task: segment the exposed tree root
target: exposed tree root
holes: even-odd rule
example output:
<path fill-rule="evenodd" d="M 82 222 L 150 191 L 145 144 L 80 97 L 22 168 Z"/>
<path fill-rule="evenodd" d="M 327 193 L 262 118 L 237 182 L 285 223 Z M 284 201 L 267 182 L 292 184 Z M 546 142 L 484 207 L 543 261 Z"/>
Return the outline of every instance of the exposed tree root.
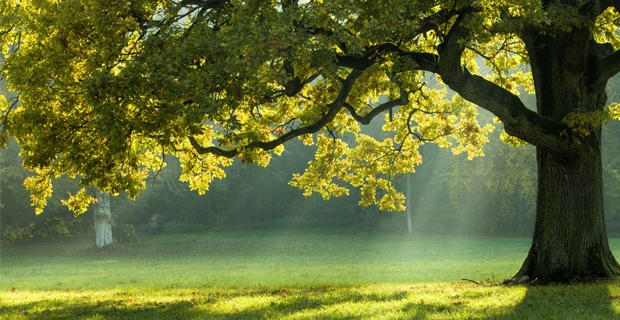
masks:
<path fill-rule="evenodd" d="M 464 281 L 468 281 L 474 283 L 478 285 L 486 285 L 484 284 L 483 284 L 477 281 L 467 278 L 463 278 L 460 280 Z"/>
<path fill-rule="evenodd" d="M 537 282 L 537 278 L 531 281 L 530 280 L 528 276 L 524 276 L 516 280 L 512 279 L 506 279 L 498 283 L 488 283 L 482 282 L 467 278 L 463 278 L 460 280 L 464 281 L 468 281 L 482 286 L 487 286 L 508 285 L 513 285 L 534 284 Z"/>

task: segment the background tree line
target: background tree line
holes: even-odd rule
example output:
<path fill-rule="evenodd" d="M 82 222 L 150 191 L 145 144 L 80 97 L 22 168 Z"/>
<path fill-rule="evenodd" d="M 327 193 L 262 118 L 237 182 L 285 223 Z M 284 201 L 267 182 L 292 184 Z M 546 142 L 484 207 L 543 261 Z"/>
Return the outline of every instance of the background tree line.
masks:
<path fill-rule="evenodd" d="M 355 228 L 366 231 L 389 232 L 407 232 L 405 212 L 381 212 L 375 207 L 360 207 L 357 203 L 360 197 L 355 188 L 350 195 L 325 201 L 319 196 L 304 197 L 301 191 L 288 185 L 293 173 L 301 173 L 316 151 L 295 140 L 290 147 L 267 168 L 244 164 L 239 160 L 226 170 L 227 179 L 214 181 L 208 193 L 200 195 L 178 179 L 181 172 L 176 159 L 168 159 L 170 164 L 150 179 L 147 189 L 134 201 L 128 200 L 125 193 L 111 199 L 115 222 L 134 224 L 139 231 L 146 232 L 148 220 L 154 213 L 167 217 L 167 232 L 186 232 L 208 230 L 236 230 L 290 228 Z M 528 236 L 532 233 L 535 215 L 536 187 L 535 149 L 530 145 L 515 148 L 504 144 L 498 139 L 492 139 L 484 148 L 485 156 L 467 160 L 465 155 L 451 156 L 449 150 L 440 148 L 433 144 L 423 147 L 424 163 L 416 169 L 411 190 L 414 233 L 451 234 L 481 236 Z M 12 242 L 27 239 L 92 232 L 92 212 L 76 217 L 61 202 L 71 192 L 78 189 L 78 180 L 65 177 L 55 182 L 53 198 L 42 214 L 36 215 L 30 204 L 29 193 L 23 186 L 23 179 L 31 174 L 21 166 L 20 149 L 14 141 L 10 141 L 7 149 L 0 150 L 1 215 L 0 224 L 2 240 Z M 614 122 L 604 126 L 603 145 L 605 208 L 608 233 L 613 236 L 620 235 L 620 124 Z M 608 95 L 610 101 L 620 101 L 620 78 L 612 79 Z M 381 123 L 375 123 L 363 129 L 372 135 L 381 135 Z M 393 179 L 400 190 L 406 190 L 406 177 L 396 175 Z M 524 94 L 521 98 L 533 108 L 532 97 Z M 492 121 L 492 115 L 482 114 L 482 121 Z M 498 126 L 493 134 L 499 136 L 502 130 Z"/>

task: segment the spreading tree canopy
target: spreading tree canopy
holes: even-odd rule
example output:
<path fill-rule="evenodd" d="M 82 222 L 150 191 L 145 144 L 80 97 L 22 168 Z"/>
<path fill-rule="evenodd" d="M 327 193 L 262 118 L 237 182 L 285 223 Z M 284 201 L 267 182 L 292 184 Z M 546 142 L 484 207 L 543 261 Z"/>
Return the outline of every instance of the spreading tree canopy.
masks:
<path fill-rule="evenodd" d="M 5 59 L 1 69 L 10 90 L 20 95 L 5 102 L 2 111 L 2 138 L 13 135 L 22 147 L 23 165 L 39 174 L 25 181 L 36 205 L 43 206 L 51 191 L 51 180 L 61 175 L 80 176 L 83 183 L 114 194 L 124 190 L 135 196 L 144 186 L 148 171 L 161 168 L 168 153 L 179 157 L 183 170 L 181 179 L 202 193 L 213 179 L 225 177 L 223 169 L 237 156 L 247 163 L 268 164 L 271 157 L 282 152 L 286 141 L 296 138 L 317 147 L 316 158 L 302 175 L 295 175 L 290 183 L 310 193 L 317 192 L 326 197 L 348 194 L 347 185 L 361 189 L 361 205 L 376 204 L 386 210 L 402 210 L 404 197 L 394 189 L 390 177 L 413 171 L 422 160 L 419 147 L 430 142 L 478 157 L 492 127 L 478 125 L 476 105 L 492 112 L 503 125 L 503 139 L 512 144 L 527 143 L 536 146 L 538 170 L 537 219 L 532 247 L 516 278 L 543 281 L 565 281 L 578 277 L 603 277 L 617 275 L 620 269 L 607 244 L 602 203 L 601 124 L 620 115 L 616 106 L 607 106 L 606 84 L 620 69 L 620 0 L 477 0 L 270 1 L 266 0 L 6 0 L 0 3 L 0 42 Z M 360 127 L 380 116 L 386 119 L 383 129 L 391 135 L 378 139 L 360 133 Z M 536 95 L 537 110 L 529 110 L 518 96 L 523 89 Z M 66 201 L 79 212 L 89 196 L 83 190 Z M 437 79 L 445 88 L 425 85 Z"/>

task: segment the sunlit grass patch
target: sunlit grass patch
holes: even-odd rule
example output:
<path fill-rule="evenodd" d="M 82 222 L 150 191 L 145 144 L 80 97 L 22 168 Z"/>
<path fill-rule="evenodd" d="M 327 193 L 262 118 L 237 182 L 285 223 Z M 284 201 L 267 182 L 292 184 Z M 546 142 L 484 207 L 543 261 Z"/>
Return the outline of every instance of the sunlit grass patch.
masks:
<path fill-rule="evenodd" d="M 618 291 L 618 283 L 548 287 L 528 287 L 482 286 L 466 283 L 449 284 L 437 283 L 433 284 L 378 284 L 351 286 L 291 287 L 230 287 L 226 288 L 206 287 L 142 290 L 62 290 L 40 291 L 4 291 L 0 293 L 0 317 L 11 319 L 181 319 L 394 319 L 614 319 L 618 317 L 616 300 L 609 293 Z"/>
<path fill-rule="evenodd" d="M 510 287 L 489 285 L 511 276 L 525 256 L 531 240 L 511 238 L 500 239 L 417 237 L 398 235 L 357 234 L 349 232 L 325 231 L 294 234 L 285 232 L 170 234 L 159 237 L 143 236 L 141 242 L 121 245 L 116 250 L 97 252 L 91 249 L 92 239 L 73 239 L 31 243 L 3 250 L 0 271 L 0 319 L 328 319 L 614 319 L 620 316 L 620 286 L 616 283 L 546 287 Z M 481 280 L 485 286 L 462 281 L 464 277 Z M 612 249 L 620 244 L 612 238 Z"/>

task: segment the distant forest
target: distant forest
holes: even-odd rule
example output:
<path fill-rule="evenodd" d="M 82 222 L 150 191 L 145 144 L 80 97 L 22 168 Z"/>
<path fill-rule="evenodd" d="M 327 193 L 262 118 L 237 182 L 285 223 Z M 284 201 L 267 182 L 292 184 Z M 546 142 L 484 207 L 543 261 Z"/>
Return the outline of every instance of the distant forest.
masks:
<path fill-rule="evenodd" d="M 268 168 L 238 162 L 226 169 L 227 179 L 213 182 L 210 190 L 204 196 L 189 190 L 187 184 L 179 181 L 180 169 L 176 158 L 166 157 L 168 164 L 148 180 L 146 190 L 133 201 L 124 194 L 111 198 L 114 222 L 134 224 L 139 232 L 146 232 L 149 218 L 156 214 L 165 215 L 167 232 L 185 232 L 209 230 L 241 230 L 287 228 L 352 228 L 370 232 L 407 232 L 407 220 L 404 212 L 381 212 L 375 207 L 359 207 L 359 191 L 352 189 L 349 196 L 323 200 L 318 194 L 305 198 L 301 191 L 287 184 L 294 173 L 302 173 L 314 156 L 314 149 L 296 140 L 288 145 L 282 156 L 276 156 Z M 474 236 L 530 236 L 533 230 L 535 213 L 536 175 L 535 149 L 531 146 L 513 147 L 505 145 L 496 136 L 484 148 L 485 156 L 467 160 L 465 155 L 454 156 L 449 149 L 441 149 L 432 143 L 423 147 L 424 161 L 412 176 L 411 188 L 408 192 L 412 205 L 412 225 L 414 233 Z M 37 216 L 30 204 L 29 195 L 22 185 L 24 178 L 30 174 L 22 168 L 18 145 L 12 140 L 8 148 L 0 150 L 1 215 L 0 224 L 2 239 L 10 242 L 29 238 L 92 232 L 92 210 L 78 217 L 61 204 L 69 192 L 78 191 L 78 180 L 65 177 L 56 181 L 52 198 L 42 214 Z M 607 228 L 611 236 L 620 235 L 620 124 L 613 122 L 603 126 L 604 196 Z M 400 192 L 407 192 L 406 176 L 393 176 L 392 178 Z M 381 135 L 381 123 L 374 123 L 363 130 L 372 135 Z M 620 90 L 610 89 L 608 93 L 610 102 L 620 101 Z M 480 114 L 480 122 L 492 122 L 491 114 Z M 523 95 L 523 99 L 533 108 L 535 104 L 532 96 Z M 620 88 L 618 77 L 611 82 L 611 88 Z M 501 124 L 496 124 L 495 136 L 501 135 Z"/>

